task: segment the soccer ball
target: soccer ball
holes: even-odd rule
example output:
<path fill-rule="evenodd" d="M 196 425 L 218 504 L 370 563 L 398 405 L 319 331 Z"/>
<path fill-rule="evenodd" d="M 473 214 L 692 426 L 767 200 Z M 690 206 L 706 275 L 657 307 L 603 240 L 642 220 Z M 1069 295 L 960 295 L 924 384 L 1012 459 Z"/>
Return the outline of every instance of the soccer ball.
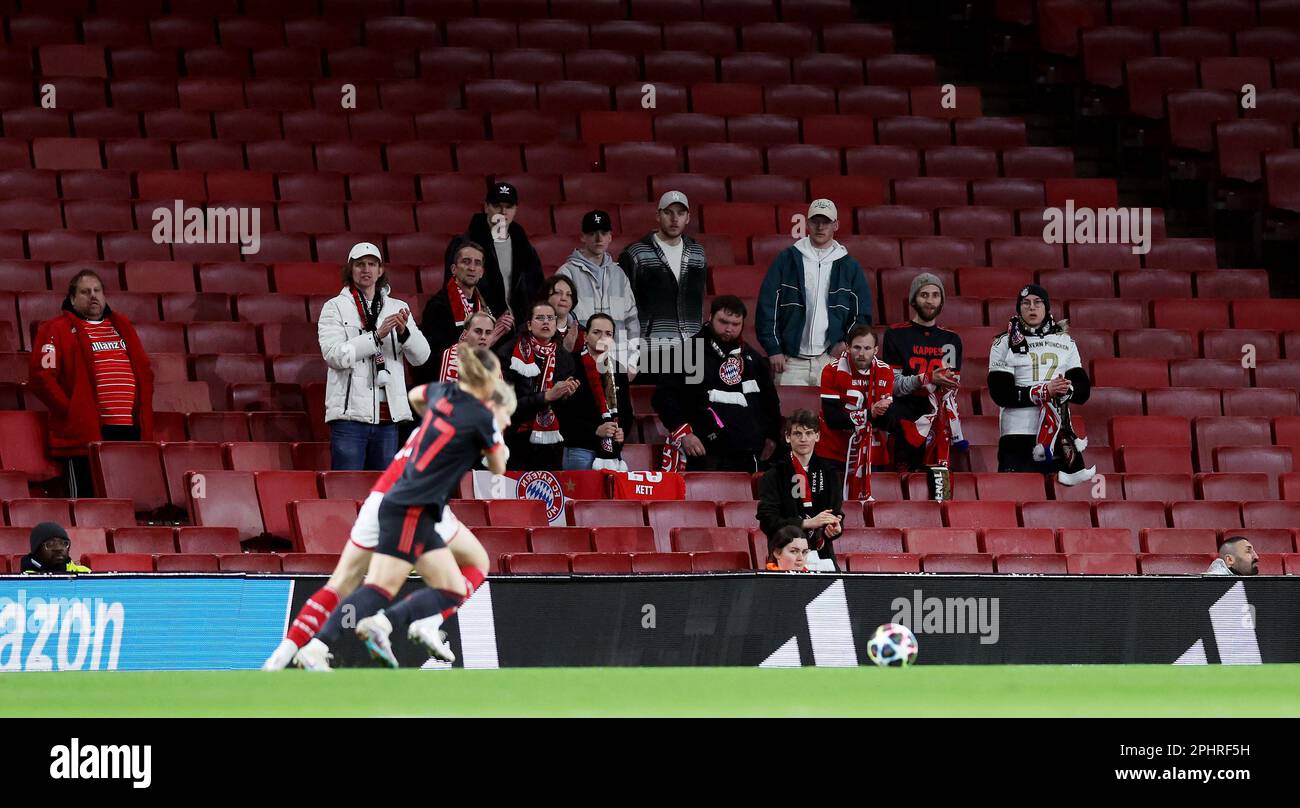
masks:
<path fill-rule="evenodd" d="M 919 645 L 913 634 L 905 625 L 890 623 L 879 627 L 869 642 L 867 648 L 869 658 L 875 665 L 883 667 L 905 667 L 914 663 L 919 653 Z"/>

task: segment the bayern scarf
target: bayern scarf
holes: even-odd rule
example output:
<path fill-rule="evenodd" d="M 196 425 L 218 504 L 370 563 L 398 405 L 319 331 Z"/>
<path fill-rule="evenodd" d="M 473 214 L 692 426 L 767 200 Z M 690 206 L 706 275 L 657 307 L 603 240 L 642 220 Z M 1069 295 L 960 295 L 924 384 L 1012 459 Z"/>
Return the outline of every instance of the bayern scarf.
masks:
<path fill-rule="evenodd" d="M 482 311 L 490 314 L 492 313 L 486 304 L 479 289 L 475 287 L 470 295 L 467 295 L 454 277 L 447 283 L 447 291 L 453 319 L 456 326 L 463 329 L 471 316 L 476 313 Z"/>
<path fill-rule="evenodd" d="M 843 492 L 844 499 L 862 499 L 871 500 L 871 468 L 874 460 L 884 462 L 880 458 L 872 456 L 885 450 L 885 444 L 870 422 L 870 411 L 873 405 L 892 394 L 893 380 L 892 368 L 878 359 L 873 359 L 870 367 L 865 374 L 859 372 L 846 355 L 840 359 L 849 365 L 849 371 L 855 376 L 867 376 L 867 393 L 859 410 L 848 413 L 855 426 L 848 444 Z"/>
<path fill-rule="evenodd" d="M 361 319 L 363 331 L 374 334 L 377 329 L 379 317 L 383 304 L 383 294 L 377 287 L 369 311 L 356 287 L 352 287 L 351 293 Z M 386 386 L 389 378 L 382 346 L 372 357 L 375 385 L 382 387 Z M 386 402 L 382 402 L 381 407 L 386 408 Z"/>
<path fill-rule="evenodd" d="M 518 340 L 512 353 L 511 368 L 520 375 L 536 382 L 536 390 L 544 394 L 553 387 L 556 364 L 557 343 L 539 341 L 529 333 Z M 559 443 L 563 440 L 557 416 L 551 406 L 548 404 L 533 417 L 532 423 L 521 427 L 520 431 L 530 431 L 529 443 L 547 445 Z M 537 365 L 538 360 L 542 360 L 542 366 Z"/>
<path fill-rule="evenodd" d="M 608 372 L 602 374 L 595 357 L 590 353 L 589 348 L 584 344 L 580 357 L 593 398 L 600 415 L 602 423 L 618 422 L 617 391 L 612 361 L 606 361 Z M 594 470 L 626 471 L 626 464 L 620 457 L 613 439 L 609 437 L 603 437 L 600 441 L 601 453 L 607 457 L 597 457 L 592 465 Z M 617 447 L 621 451 L 621 443 Z"/>
<path fill-rule="evenodd" d="M 1039 405 L 1039 427 L 1032 455 L 1035 461 L 1048 463 L 1056 459 L 1059 463 L 1058 479 L 1065 485 L 1074 485 L 1091 479 L 1095 474 L 1095 466 L 1087 468 L 1082 454 L 1088 444 L 1087 438 L 1078 436 L 1074 430 L 1069 407 L 1069 393 L 1055 397 L 1048 395 L 1046 383 L 1042 383 L 1030 389 L 1030 400 Z"/>

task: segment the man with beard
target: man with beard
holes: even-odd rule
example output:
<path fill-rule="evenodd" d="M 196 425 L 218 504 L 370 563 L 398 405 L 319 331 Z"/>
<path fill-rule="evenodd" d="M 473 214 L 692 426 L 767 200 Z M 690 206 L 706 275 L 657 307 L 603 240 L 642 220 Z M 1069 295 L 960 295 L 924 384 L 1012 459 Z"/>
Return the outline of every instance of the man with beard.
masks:
<path fill-rule="evenodd" d="M 909 303 L 915 313 L 909 322 L 891 326 L 883 340 L 881 358 L 895 370 L 894 396 L 903 439 L 894 441 L 894 463 L 902 471 L 919 471 L 925 469 L 929 431 L 937 419 L 940 427 L 953 442 L 960 440 L 960 429 L 952 430 L 954 419 L 938 419 L 938 403 L 945 399 L 948 392 L 958 389 L 963 345 L 959 335 L 935 324 L 943 308 L 945 292 L 941 279 L 928 271 L 915 276 L 910 286 Z M 938 452 L 941 458 L 947 457 L 945 447 Z"/>
<path fill-rule="evenodd" d="M 23 574 L 37 574 L 48 573 L 59 574 L 92 572 L 89 568 L 73 561 L 71 555 L 71 540 L 62 526 L 52 522 L 43 522 L 34 527 L 30 535 L 30 553 L 20 559 L 20 569 Z"/>
<path fill-rule="evenodd" d="M 889 457 L 887 441 L 891 428 L 897 429 L 898 419 L 892 410 L 894 378 L 893 369 L 878 358 L 875 334 L 868 325 L 857 325 L 848 334 L 848 350 L 836 362 L 825 367 L 821 377 L 820 439 L 816 447 L 817 456 L 833 463 L 844 500 L 870 498 L 870 473 L 873 467 L 887 468 Z"/>
<path fill-rule="evenodd" d="M 670 435 L 669 470 L 682 470 L 675 461 L 685 454 L 689 470 L 740 471 L 755 473 L 759 460 L 768 458 L 780 436 L 780 404 L 766 359 L 740 339 L 748 309 L 738 297 L 726 294 L 713 300 L 710 320 L 695 337 L 699 344 L 693 355 L 702 357 L 702 380 L 689 380 L 684 373 L 669 374 L 660 380 L 651 402 Z"/>
<path fill-rule="evenodd" d="M 1092 479 L 1096 468 L 1084 466 L 1081 453 L 1087 446 L 1086 438 L 1075 437 L 1069 417 L 1069 405 L 1086 403 L 1090 395 L 1091 383 L 1065 321 L 1057 322 L 1052 318 L 1047 290 L 1036 284 L 1024 286 L 1017 297 L 1016 311 L 1009 320 L 1007 332 L 995 338 L 990 353 L 988 377 L 989 395 L 1000 408 L 1000 434 L 997 469 L 1002 472 L 1057 472 L 1060 483 L 1072 486 Z"/>
<path fill-rule="evenodd" d="M 502 344 L 499 351 L 504 378 L 515 390 L 517 405 L 506 439 L 510 470 L 558 470 L 562 469 L 563 441 L 560 421 L 552 405 L 573 395 L 579 387 L 574 362 L 574 355 L 553 339 L 556 332 L 556 311 L 549 302 L 539 301 L 532 304 L 526 325 L 527 331 L 516 339 Z"/>
<path fill-rule="evenodd" d="M 1227 538 L 1219 545 L 1218 556 L 1206 572 L 1207 575 L 1229 575 L 1252 576 L 1258 575 L 1258 555 L 1252 545 L 1244 536 L 1232 536 Z"/>

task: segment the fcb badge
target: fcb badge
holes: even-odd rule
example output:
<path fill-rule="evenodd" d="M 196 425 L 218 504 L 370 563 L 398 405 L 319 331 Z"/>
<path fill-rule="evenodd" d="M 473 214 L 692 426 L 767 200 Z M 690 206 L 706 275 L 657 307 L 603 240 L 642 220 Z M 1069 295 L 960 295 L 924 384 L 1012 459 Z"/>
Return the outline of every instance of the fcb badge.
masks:
<path fill-rule="evenodd" d="M 719 370 L 720 379 L 725 384 L 732 386 L 741 384 L 743 374 L 743 361 L 738 357 L 732 356 L 723 361 Z"/>
<path fill-rule="evenodd" d="M 541 501 L 546 506 L 548 523 L 554 525 L 563 512 L 565 497 L 562 487 L 554 474 L 548 471 L 530 471 L 520 477 L 517 484 L 517 497 L 521 499 L 531 499 Z"/>
<path fill-rule="evenodd" d="M 543 428 L 550 428 L 555 423 L 555 415 L 552 409 L 548 408 L 538 413 L 538 425 Z"/>

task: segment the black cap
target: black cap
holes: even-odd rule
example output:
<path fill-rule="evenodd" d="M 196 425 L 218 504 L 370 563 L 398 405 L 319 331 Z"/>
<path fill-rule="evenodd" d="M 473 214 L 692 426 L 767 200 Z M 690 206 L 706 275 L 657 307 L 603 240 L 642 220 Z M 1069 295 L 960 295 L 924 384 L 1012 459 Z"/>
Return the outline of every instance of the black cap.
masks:
<path fill-rule="evenodd" d="M 33 528 L 30 537 L 30 551 L 34 555 L 46 541 L 53 538 L 59 538 L 70 541 L 66 530 L 58 524 L 53 522 L 42 522 Z"/>
<path fill-rule="evenodd" d="M 593 210 L 586 213 L 581 221 L 582 233 L 587 234 L 595 232 L 612 230 L 612 224 L 610 216 L 607 212 L 600 210 Z"/>
<path fill-rule="evenodd" d="M 1021 300 L 1030 295 L 1034 295 L 1040 297 L 1044 304 L 1044 308 L 1050 311 L 1050 299 L 1047 290 L 1042 286 L 1035 284 L 1029 284 L 1021 289 L 1017 296 L 1016 308 L 1018 313 Z"/>
<path fill-rule="evenodd" d="M 489 186 L 485 202 L 491 204 L 509 203 L 518 205 L 518 193 L 516 188 L 512 184 L 505 182 L 498 182 Z"/>

